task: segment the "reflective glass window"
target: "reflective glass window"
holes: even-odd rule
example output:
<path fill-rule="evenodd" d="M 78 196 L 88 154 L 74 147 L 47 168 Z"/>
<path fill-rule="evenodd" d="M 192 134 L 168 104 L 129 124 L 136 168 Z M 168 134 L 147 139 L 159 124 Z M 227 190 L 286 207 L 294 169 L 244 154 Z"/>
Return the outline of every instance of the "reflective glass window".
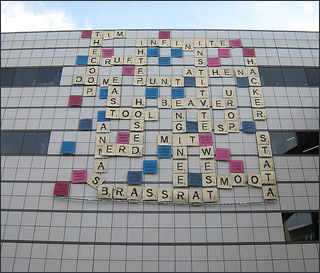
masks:
<path fill-rule="evenodd" d="M 21 149 L 23 141 L 24 136 L 24 132 L 1 132 L 1 154 L 20 154 Z"/>
<path fill-rule="evenodd" d="M 319 68 L 305 68 L 306 75 L 307 77 L 308 85 L 311 86 L 319 86 Z"/>
<path fill-rule="evenodd" d="M 13 84 L 12 86 L 17 87 L 28 87 L 35 86 L 39 70 L 39 68 L 17 68 L 16 71 L 14 79 Z"/>
<path fill-rule="evenodd" d="M 16 68 L 1 68 L 1 86 L 3 87 L 8 86 L 12 86 L 14 77 L 15 76 Z"/>
<path fill-rule="evenodd" d="M 262 86 L 284 86 L 284 80 L 283 82 L 282 72 L 280 68 L 281 67 L 258 67 L 261 83 Z"/>
<path fill-rule="evenodd" d="M 51 131 L 29 131 L 25 132 L 5 131 L 1 131 L 1 154 L 47 154 L 50 137 Z"/>
<path fill-rule="evenodd" d="M 304 68 L 290 67 L 281 67 L 284 80 L 285 86 L 295 87 L 308 86 L 308 84 L 305 71 Z"/>
<path fill-rule="evenodd" d="M 270 136 L 272 152 L 274 155 L 285 154 L 319 154 L 319 132 L 296 132 L 292 131 L 274 132 L 269 132 Z"/>
<path fill-rule="evenodd" d="M 319 241 L 319 217 L 318 213 L 283 213 L 282 216 L 284 232 L 286 241 Z"/>
<path fill-rule="evenodd" d="M 39 72 L 36 85 L 39 86 L 58 86 L 60 83 L 61 75 L 62 71 L 62 67 L 45 67 L 39 69 Z"/>

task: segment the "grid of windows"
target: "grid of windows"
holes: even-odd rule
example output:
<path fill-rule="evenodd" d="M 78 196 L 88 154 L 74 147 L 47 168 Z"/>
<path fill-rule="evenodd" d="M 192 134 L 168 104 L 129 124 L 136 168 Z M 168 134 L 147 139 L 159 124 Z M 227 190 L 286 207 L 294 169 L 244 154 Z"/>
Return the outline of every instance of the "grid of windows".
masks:
<path fill-rule="evenodd" d="M 262 90 L 261 94 L 247 87 L 236 86 L 235 77 L 209 78 L 209 98 L 224 99 L 223 88 L 235 87 L 237 108 L 235 112 L 239 120 L 239 132 L 214 136 L 214 145 L 230 152 L 231 159 L 243 161 L 245 178 L 250 173 L 261 174 L 262 162 L 266 179 L 269 169 L 275 173 L 278 201 L 261 203 L 262 193 L 260 187 L 234 187 L 230 190 L 219 190 L 219 203 L 212 206 L 182 206 L 174 204 L 156 204 L 102 200 L 98 202 L 86 202 L 96 197 L 96 191 L 84 182 L 95 170 L 96 124 L 104 120 L 108 93 L 99 88 L 100 77 L 122 74 L 122 65 L 99 66 L 95 96 L 84 96 L 87 86 L 73 84 L 74 74 L 85 75 L 89 58 L 80 64 L 77 57 L 89 57 L 92 48 L 91 39 L 81 38 L 81 31 L 67 31 L 2 34 L 2 93 L 1 189 L 2 195 L 2 232 L 1 271 L 82 271 L 90 272 L 105 271 L 172 272 L 176 271 L 283 272 L 295 271 L 318 272 L 319 261 L 318 226 L 319 194 L 319 124 L 319 50 L 319 34 L 313 32 L 252 31 L 234 30 L 170 30 L 170 40 L 180 40 L 184 43 L 207 39 L 240 39 L 244 48 L 230 48 L 230 57 L 220 57 L 221 67 L 244 67 L 243 49 L 254 49 Z M 146 153 L 142 159 L 117 156 L 109 157 L 108 173 L 103 173 L 107 183 L 122 185 L 127 183 L 127 170 L 140 171 L 144 159 L 154 160 L 157 156 L 157 134 L 163 131 L 172 132 L 172 118 L 170 109 L 159 109 L 159 120 L 145 123 L 143 148 Z M 170 47 L 159 47 L 159 57 L 171 57 L 171 66 L 158 66 L 158 57 L 147 56 L 146 75 L 156 77 L 181 77 L 184 67 L 193 67 L 195 63 L 194 51 L 183 51 L 182 57 L 172 56 Z M 127 30 L 125 37 L 118 39 L 101 39 L 102 49 L 114 49 L 114 56 L 135 56 L 138 41 L 158 38 L 159 30 Z M 251 121 L 253 110 L 251 95 L 262 96 L 267 118 L 255 121 L 256 132 L 269 131 L 272 156 L 258 161 L 259 144 L 254 133 L 244 132 L 241 121 Z M 132 107 L 132 97 L 145 97 L 148 110 L 157 108 L 157 100 L 146 92 L 146 86 L 132 86 L 132 77 L 123 74 L 120 101 L 121 108 Z M 143 185 L 166 187 L 172 184 L 172 165 L 169 159 L 158 160 L 159 174 L 143 174 Z M 109 142 L 115 144 L 118 131 L 127 131 L 130 126 L 129 120 L 111 120 Z M 70 199 L 52 198 L 56 180 L 69 184 Z M 190 171 L 199 173 L 198 147 L 187 147 Z M 185 97 L 195 97 L 194 78 L 185 78 Z M 217 175 L 231 175 L 228 162 L 216 160 Z M 75 152 L 72 156 L 61 154 L 62 142 L 76 142 Z M 212 112 L 212 122 L 225 122 L 224 111 L 215 108 Z M 171 98 L 171 87 L 160 87 L 156 95 Z M 186 118 L 188 122 L 197 120 L 196 109 L 186 109 Z M 218 56 L 218 48 L 205 48 L 209 58 Z M 81 103 L 70 106 L 70 96 L 82 98 Z M 78 180 L 73 181 L 73 175 L 78 176 Z"/>

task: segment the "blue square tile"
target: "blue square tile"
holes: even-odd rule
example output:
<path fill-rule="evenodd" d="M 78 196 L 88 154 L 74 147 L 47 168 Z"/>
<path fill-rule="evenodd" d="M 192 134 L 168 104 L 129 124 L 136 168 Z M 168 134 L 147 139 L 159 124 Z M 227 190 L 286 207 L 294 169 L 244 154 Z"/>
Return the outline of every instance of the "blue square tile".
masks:
<path fill-rule="evenodd" d="M 159 88 L 157 87 L 150 87 L 152 88 L 147 87 L 146 90 L 146 98 L 158 98 L 158 92 Z"/>
<path fill-rule="evenodd" d="M 160 66 L 170 66 L 171 64 L 171 58 L 169 57 L 159 57 L 158 64 Z"/>
<path fill-rule="evenodd" d="M 110 119 L 105 118 L 106 112 L 107 111 L 98 111 L 97 116 L 97 122 L 110 121 Z"/>
<path fill-rule="evenodd" d="M 75 150 L 75 148 L 76 142 L 68 141 L 63 141 L 61 147 L 60 153 L 67 154 L 73 154 Z"/>
<path fill-rule="evenodd" d="M 148 174 L 152 174 L 157 173 L 157 160 L 144 160 L 143 163 L 143 173 Z"/>
<path fill-rule="evenodd" d="M 183 57 L 183 53 L 182 48 L 172 48 L 171 51 L 171 57 L 174 58 L 179 58 Z"/>
<path fill-rule="evenodd" d="M 148 48 L 147 53 L 147 57 L 158 57 L 159 55 L 159 48 Z"/>
<path fill-rule="evenodd" d="M 78 55 L 77 58 L 76 64 L 87 64 L 88 62 L 88 56 L 86 56 Z"/>
<path fill-rule="evenodd" d="M 79 120 L 79 125 L 78 129 L 79 131 L 83 131 L 92 130 L 92 119 L 83 119 Z"/>
<path fill-rule="evenodd" d="M 249 81 L 247 77 L 236 77 L 237 83 L 238 86 L 241 87 L 249 87 Z"/>
<path fill-rule="evenodd" d="M 187 87 L 195 87 L 196 83 L 195 82 L 195 77 L 184 77 L 184 86 Z"/>
<path fill-rule="evenodd" d="M 184 96 L 184 88 L 172 88 L 171 91 L 172 99 L 179 98 L 184 98 L 185 94 Z"/>
<path fill-rule="evenodd" d="M 255 122 L 251 121 L 242 121 L 242 128 L 244 133 L 255 133 L 256 131 L 256 127 Z"/>
<path fill-rule="evenodd" d="M 164 146 L 158 145 L 158 157 L 161 158 L 171 158 L 171 152 L 172 154 L 171 147 L 172 146 Z"/>
<path fill-rule="evenodd" d="M 108 88 L 100 88 L 100 92 L 99 97 L 101 99 L 107 99 L 108 95 Z"/>
<path fill-rule="evenodd" d="M 188 173 L 188 185 L 190 186 L 194 186 L 201 187 L 202 185 L 202 174 L 200 173 Z"/>
<path fill-rule="evenodd" d="M 186 121 L 186 132 L 189 133 L 197 133 L 198 131 L 198 122 L 194 121 Z"/>
<path fill-rule="evenodd" d="M 142 183 L 142 172 L 140 171 L 128 171 L 127 182 L 130 185 L 141 185 Z"/>

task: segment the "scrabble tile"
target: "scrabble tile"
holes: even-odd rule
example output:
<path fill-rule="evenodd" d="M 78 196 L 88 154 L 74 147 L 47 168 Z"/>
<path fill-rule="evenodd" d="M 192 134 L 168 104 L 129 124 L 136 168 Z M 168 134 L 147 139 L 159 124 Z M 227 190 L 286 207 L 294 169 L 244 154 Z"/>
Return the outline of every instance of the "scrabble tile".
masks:
<path fill-rule="evenodd" d="M 173 173 L 173 187 L 187 187 L 188 185 L 188 174 L 184 173 Z"/>
<path fill-rule="evenodd" d="M 98 186 L 97 191 L 98 191 L 97 196 L 100 199 L 112 199 L 113 197 L 114 185 L 104 184 Z"/>
<path fill-rule="evenodd" d="M 200 148 L 199 146 L 200 159 L 213 159 L 214 157 L 214 155 L 213 146 L 201 146 Z"/>
<path fill-rule="evenodd" d="M 172 153 L 173 155 L 173 159 L 187 159 L 187 148 L 186 146 L 182 147 L 184 146 L 174 146 L 173 149 Z M 161 146 L 164 147 L 172 147 L 170 146 Z"/>
<path fill-rule="evenodd" d="M 75 150 L 76 142 L 70 141 L 63 141 L 61 145 L 60 153 L 63 154 L 74 154 Z"/>
<path fill-rule="evenodd" d="M 264 200 L 277 200 L 278 198 L 278 191 L 276 186 L 264 186 L 262 187 L 263 195 Z"/>
<path fill-rule="evenodd" d="M 69 106 L 80 106 L 82 103 L 82 96 L 72 95 L 70 95 L 69 100 Z"/>
<path fill-rule="evenodd" d="M 171 154 L 172 152 L 171 153 L 171 149 L 172 151 L 171 146 L 164 146 L 158 145 L 158 150 L 157 148 L 158 153 L 158 157 L 161 158 L 171 158 Z"/>
<path fill-rule="evenodd" d="M 159 57 L 159 48 L 148 48 L 147 51 L 147 56 L 150 57 Z"/>
<path fill-rule="evenodd" d="M 209 188 L 204 188 L 202 189 L 203 193 L 203 202 L 206 203 L 215 203 L 219 201 L 218 191 L 217 188 L 211 187 L 207 187 Z"/>
<path fill-rule="evenodd" d="M 231 176 L 225 175 L 217 175 L 217 188 L 222 189 L 226 189 L 231 190 L 232 188 L 232 180 Z"/>
<path fill-rule="evenodd" d="M 255 122 L 249 121 L 242 121 L 242 128 L 244 133 L 255 133 L 256 131 L 256 127 Z"/>
<path fill-rule="evenodd" d="M 248 184 L 255 187 L 260 187 L 261 189 L 262 185 L 261 175 L 259 174 L 248 173 Z"/>
<path fill-rule="evenodd" d="M 230 161 L 230 149 L 220 148 L 216 148 L 216 160 L 221 161 Z"/>
<path fill-rule="evenodd" d="M 229 40 L 229 42 L 232 48 L 238 48 L 242 47 L 242 44 L 240 39 L 237 39 L 233 40 Z"/>
<path fill-rule="evenodd" d="M 86 65 L 88 61 L 88 56 L 82 55 L 78 55 L 77 57 L 76 64 L 80 65 L 82 64 Z"/>
<path fill-rule="evenodd" d="M 213 144 L 213 139 L 212 134 L 199 134 L 199 146 L 212 146 Z"/>
<path fill-rule="evenodd" d="M 188 189 L 173 189 L 173 202 L 178 203 L 188 203 L 189 199 L 189 193 Z"/>
<path fill-rule="evenodd" d="M 172 202 L 172 188 L 158 188 L 158 201 L 161 202 Z"/>
<path fill-rule="evenodd" d="M 123 144 L 129 144 L 130 142 L 130 132 L 117 132 L 117 138 L 116 143 Z"/>
<path fill-rule="evenodd" d="M 188 176 L 188 186 L 192 186 L 201 187 L 202 185 L 202 174 L 200 173 L 190 173 L 189 171 Z"/>
<path fill-rule="evenodd" d="M 142 183 L 142 172 L 140 171 L 128 171 L 127 180 L 128 185 L 141 185 Z"/>
<path fill-rule="evenodd" d="M 146 98 L 158 98 L 158 94 L 159 88 L 157 87 L 147 87 L 146 90 L 146 95 L 145 93 Z"/>
<path fill-rule="evenodd" d="M 79 119 L 79 123 L 78 130 L 81 131 L 88 131 L 92 130 L 92 119 L 81 119 L 80 121 Z"/>
<path fill-rule="evenodd" d="M 102 159 L 104 160 L 99 159 L 101 160 L 95 160 L 94 163 L 94 171 L 97 173 L 104 173 L 108 172 L 108 168 L 109 164 L 108 159 Z"/>
<path fill-rule="evenodd" d="M 198 131 L 198 122 L 194 121 L 186 121 L 186 132 L 189 133 L 197 133 Z"/>
<path fill-rule="evenodd" d="M 248 87 L 250 86 L 248 77 L 237 77 L 236 79 L 238 87 Z"/>
<path fill-rule="evenodd" d="M 148 174 L 152 174 L 157 173 L 158 169 L 157 171 L 158 166 L 157 164 L 157 160 L 144 160 L 143 163 L 143 173 Z"/>
<path fill-rule="evenodd" d="M 230 173 L 244 173 L 244 164 L 242 160 L 230 160 L 229 163 Z"/>
<path fill-rule="evenodd" d="M 234 187 L 240 186 L 244 187 L 246 186 L 246 182 L 244 173 L 231 173 L 232 185 Z"/>
<path fill-rule="evenodd" d="M 213 172 L 209 173 L 202 173 L 202 187 L 216 187 L 217 185 L 216 174 Z"/>
<path fill-rule="evenodd" d="M 156 187 L 143 187 L 143 200 L 148 201 L 157 201 L 158 199 L 158 188 Z"/>
<path fill-rule="evenodd" d="M 127 200 L 133 200 L 138 201 L 142 199 L 142 187 L 140 186 L 128 186 L 127 191 Z"/>
<path fill-rule="evenodd" d="M 72 175 L 72 183 L 85 183 L 87 178 L 87 170 L 73 170 Z"/>
<path fill-rule="evenodd" d="M 101 185 L 104 183 L 105 179 L 105 178 L 97 173 L 93 173 L 87 180 L 86 182 L 87 184 L 95 189 L 96 189 Z"/>
<path fill-rule="evenodd" d="M 158 65 L 161 66 L 169 66 L 171 65 L 171 61 L 170 57 L 159 57 L 158 61 Z"/>
<path fill-rule="evenodd" d="M 68 182 L 55 182 L 54 190 L 53 194 L 59 196 L 68 196 L 69 192 L 70 183 Z"/>
<path fill-rule="evenodd" d="M 189 191 L 189 203 L 203 203 L 202 190 L 203 189 L 199 187 L 197 188 L 190 188 Z"/>
<path fill-rule="evenodd" d="M 230 58 L 230 49 L 226 48 L 218 48 L 218 57 L 221 58 Z"/>

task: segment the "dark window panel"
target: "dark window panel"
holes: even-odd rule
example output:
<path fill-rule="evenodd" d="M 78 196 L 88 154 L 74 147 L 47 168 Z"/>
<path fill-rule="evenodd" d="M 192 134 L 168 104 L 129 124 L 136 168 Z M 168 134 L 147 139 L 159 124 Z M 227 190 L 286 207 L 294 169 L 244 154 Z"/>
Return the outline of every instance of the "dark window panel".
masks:
<path fill-rule="evenodd" d="M 310 154 L 319 154 L 319 132 L 297 132 L 290 131 L 286 132 L 269 132 L 270 135 L 272 151 L 274 155 L 287 154 L 303 154 L 301 155 Z"/>
<path fill-rule="evenodd" d="M 284 80 L 285 86 L 294 87 L 308 86 L 308 84 L 305 71 L 304 68 L 290 67 L 281 67 Z"/>
<path fill-rule="evenodd" d="M 258 67 L 261 83 L 262 86 L 284 86 L 284 80 L 283 82 L 282 72 L 280 68 L 281 67 Z"/>
<path fill-rule="evenodd" d="M 297 154 L 299 153 L 298 146 L 298 141 L 297 136 L 295 132 L 269 132 L 270 136 L 272 151 L 273 155 L 282 154 L 289 154 L 294 153 L 292 154 Z"/>
<path fill-rule="evenodd" d="M 306 75 L 307 77 L 309 87 L 310 86 L 319 86 L 319 68 L 305 68 Z"/>
<path fill-rule="evenodd" d="M 38 75 L 39 68 L 17 68 L 13 83 L 13 85 L 11 86 L 18 87 L 26 87 L 35 86 L 37 77 Z"/>
<path fill-rule="evenodd" d="M 47 152 L 49 141 L 50 136 L 50 132 L 25 132 L 25 133 L 21 154 L 46 154 Z"/>
<path fill-rule="evenodd" d="M 50 137 L 51 131 L 33 131 L 19 132 L 9 131 L 11 132 L 5 131 L 1 131 L 1 154 L 47 154 Z"/>
<path fill-rule="evenodd" d="M 20 154 L 23 140 L 24 136 L 24 132 L 1 132 L 1 154 Z"/>
<path fill-rule="evenodd" d="M 60 85 L 61 74 L 62 72 L 62 67 L 45 67 L 39 69 L 39 72 L 36 85 L 39 86 L 56 86 Z"/>
<path fill-rule="evenodd" d="M 16 70 L 16 68 L 1 68 L 1 87 L 12 86 Z"/>
<path fill-rule="evenodd" d="M 318 229 L 319 221 L 319 215 L 316 213 L 283 213 L 282 216 L 283 224 L 285 239 L 287 241 L 318 241 L 319 239 Z"/>
<path fill-rule="evenodd" d="M 297 132 L 298 141 L 299 145 L 299 153 L 302 154 L 319 154 L 319 132 Z"/>

